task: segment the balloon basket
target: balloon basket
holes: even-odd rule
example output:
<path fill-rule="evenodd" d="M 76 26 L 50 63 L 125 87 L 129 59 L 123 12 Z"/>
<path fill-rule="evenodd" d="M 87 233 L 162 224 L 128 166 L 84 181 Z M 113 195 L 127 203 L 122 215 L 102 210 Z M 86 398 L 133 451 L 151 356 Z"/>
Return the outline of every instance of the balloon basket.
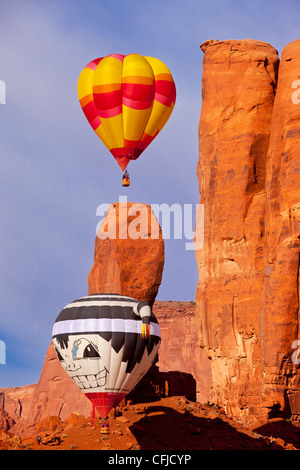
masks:
<path fill-rule="evenodd" d="M 124 176 L 126 177 L 123 177 L 122 182 L 122 187 L 129 187 L 130 185 L 130 178 L 128 176 Z"/>

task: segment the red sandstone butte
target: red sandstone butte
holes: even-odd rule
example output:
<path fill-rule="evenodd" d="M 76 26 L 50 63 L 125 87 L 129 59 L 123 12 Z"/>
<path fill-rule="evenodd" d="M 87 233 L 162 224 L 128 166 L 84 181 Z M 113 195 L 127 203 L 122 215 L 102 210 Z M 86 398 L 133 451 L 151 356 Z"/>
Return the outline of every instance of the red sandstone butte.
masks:
<path fill-rule="evenodd" d="M 88 276 L 89 295 L 96 293 L 117 293 L 130 296 L 139 300 L 146 300 L 152 305 L 157 294 L 162 278 L 164 263 L 164 242 L 159 224 L 150 206 L 146 204 L 121 202 L 111 205 L 99 228 L 95 241 L 95 248 L 94 263 Z"/>
<path fill-rule="evenodd" d="M 300 381 L 299 366 L 292 363 L 293 342 L 299 339 L 299 285 L 300 207 L 300 94 L 297 90 L 300 86 L 300 40 L 299 39 L 284 47 L 280 63 L 278 83 L 273 113 L 266 169 L 266 200 L 264 288 L 260 305 L 261 315 L 261 355 L 264 373 L 263 402 L 270 408 L 275 407 L 282 412 L 290 412 L 294 420 L 298 420 L 300 412 Z"/>
<path fill-rule="evenodd" d="M 223 406 L 228 414 L 249 423 L 265 412 L 259 409 L 262 383 L 261 345 L 261 299 L 264 276 L 264 234 L 266 165 L 279 61 L 277 51 L 270 45 L 263 42 L 251 40 L 238 40 L 216 41 L 212 40 L 201 45 L 203 53 L 202 107 L 199 125 L 199 151 L 198 172 L 200 203 L 204 205 L 204 247 L 196 251 L 199 279 L 196 295 L 196 315 L 200 325 L 201 343 L 211 361 L 212 379 L 211 401 Z"/>

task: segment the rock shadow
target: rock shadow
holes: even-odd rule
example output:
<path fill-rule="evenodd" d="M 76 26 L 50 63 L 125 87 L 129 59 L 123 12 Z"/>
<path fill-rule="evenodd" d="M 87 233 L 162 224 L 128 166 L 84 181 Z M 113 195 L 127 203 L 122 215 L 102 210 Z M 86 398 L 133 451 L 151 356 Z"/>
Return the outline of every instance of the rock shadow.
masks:
<path fill-rule="evenodd" d="M 255 438 L 240 432 L 229 424 L 223 421 L 219 418 L 210 419 L 196 416 L 193 413 L 186 411 L 182 413 L 166 406 L 152 406 L 150 405 L 140 420 L 130 426 L 130 430 L 137 440 L 141 450 L 283 450 L 283 447 L 260 436 Z"/>

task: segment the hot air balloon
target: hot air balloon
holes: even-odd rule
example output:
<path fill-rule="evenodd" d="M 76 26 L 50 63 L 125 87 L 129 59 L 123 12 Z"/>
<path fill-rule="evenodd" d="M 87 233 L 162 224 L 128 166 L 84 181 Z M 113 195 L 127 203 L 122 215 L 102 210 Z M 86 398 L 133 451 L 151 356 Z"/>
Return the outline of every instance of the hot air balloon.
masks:
<path fill-rule="evenodd" d="M 151 57 L 144 57 L 135 53 L 127 55 L 113 54 L 93 60 L 82 70 L 78 82 L 78 95 L 80 104 L 87 119 L 93 129 L 117 161 L 123 172 L 131 160 L 136 160 L 163 128 L 172 113 L 176 98 L 176 87 L 169 69 L 161 60 Z M 123 180 L 123 185 L 128 186 L 128 181 Z"/>
<path fill-rule="evenodd" d="M 136 385 L 156 360 L 161 340 L 159 325 L 147 302 L 140 302 L 132 298 L 117 294 L 93 294 L 76 300 L 70 303 L 60 312 L 53 326 L 52 339 L 58 359 L 66 372 L 83 392 L 100 414 L 101 418 L 105 419 L 111 409 L 117 406 Z"/>

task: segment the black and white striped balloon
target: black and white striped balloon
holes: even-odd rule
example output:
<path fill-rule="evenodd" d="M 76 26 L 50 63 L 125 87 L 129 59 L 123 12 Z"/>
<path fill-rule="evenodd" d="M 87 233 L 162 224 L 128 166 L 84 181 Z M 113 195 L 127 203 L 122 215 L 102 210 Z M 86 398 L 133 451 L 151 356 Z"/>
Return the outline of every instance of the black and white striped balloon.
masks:
<path fill-rule="evenodd" d="M 111 408 L 115 407 L 135 386 L 145 374 L 156 359 L 160 345 L 161 337 L 159 325 L 149 306 L 146 302 L 140 302 L 130 297 L 117 294 L 96 294 L 82 297 L 70 303 L 61 311 L 54 324 L 52 335 L 53 342 L 57 356 L 66 372 L 91 401 L 98 411 L 101 417 L 106 417 Z M 150 335 L 147 340 L 140 335 L 143 324 L 150 325 Z"/>

